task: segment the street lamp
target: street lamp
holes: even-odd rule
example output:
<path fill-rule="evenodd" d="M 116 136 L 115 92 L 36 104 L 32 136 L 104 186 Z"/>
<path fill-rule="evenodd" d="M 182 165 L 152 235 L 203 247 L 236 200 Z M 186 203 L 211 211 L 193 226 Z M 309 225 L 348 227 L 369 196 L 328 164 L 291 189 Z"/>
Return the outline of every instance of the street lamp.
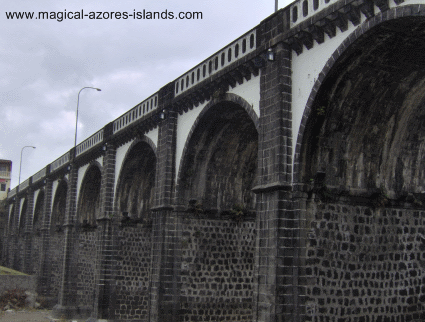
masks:
<path fill-rule="evenodd" d="M 31 148 L 35 149 L 37 147 L 33 146 L 25 146 L 21 149 L 20 164 L 19 174 L 18 189 L 17 189 L 19 192 L 20 181 L 21 175 L 22 159 L 23 150 L 26 148 Z"/>
<path fill-rule="evenodd" d="M 81 88 L 78 94 L 77 104 L 76 115 L 76 123 L 75 132 L 74 149 L 76 146 L 77 139 L 77 135 L 78 117 L 79 99 L 81 91 L 85 89 L 94 89 L 98 91 L 101 91 L 101 89 L 92 87 L 85 87 Z"/>

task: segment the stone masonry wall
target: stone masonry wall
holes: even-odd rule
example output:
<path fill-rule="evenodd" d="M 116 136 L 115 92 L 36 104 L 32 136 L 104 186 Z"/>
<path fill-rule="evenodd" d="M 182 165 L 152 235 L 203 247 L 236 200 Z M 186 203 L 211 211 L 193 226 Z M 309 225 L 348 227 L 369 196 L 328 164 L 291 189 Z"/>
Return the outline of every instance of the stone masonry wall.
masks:
<path fill-rule="evenodd" d="M 50 277 L 50 295 L 56 298 L 59 294 L 61 282 L 61 275 L 63 267 L 64 237 L 64 232 L 54 232 L 51 236 L 50 243 L 50 247 L 48 255 L 50 259 L 49 261 Z"/>
<path fill-rule="evenodd" d="M 365 206 L 353 206 L 341 204 L 316 204 L 312 202 L 306 211 L 310 218 L 310 230 L 308 234 L 307 263 L 307 274 L 309 278 L 307 289 L 307 321 L 333 321 L 337 322 L 386 321 L 396 322 L 409 321 L 423 321 L 425 310 L 424 304 L 425 298 L 425 252 L 425 211 L 399 208 L 382 208 L 376 209 Z"/>
<path fill-rule="evenodd" d="M 182 283 L 181 321 L 252 321 L 253 317 L 252 304 L 253 297 L 255 230 L 255 222 L 236 222 L 232 220 L 218 220 L 183 218 L 182 223 L 182 236 L 181 240 L 182 262 L 181 279 Z"/>
<path fill-rule="evenodd" d="M 126 227 L 118 230 L 119 254 L 118 263 L 116 273 L 115 315 L 115 318 L 120 321 L 136 320 L 139 321 L 149 321 L 149 306 L 150 284 L 151 239 L 151 230 L 147 228 L 138 227 Z"/>
<path fill-rule="evenodd" d="M 80 305 L 93 305 L 93 300 L 95 296 L 95 284 L 96 280 L 95 276 L 96 272 L 96 256 L 97 252 L 96 247 L 97 244 L 96 239 L 96 231 L 84 231 L 79 233 L 79 245 L 78 264 L 77 268 L 78 272 L 77 277 L 77 297 Z"/>
<path fill-rule="evenodd" d="M 42 238 L 40 233 L 37 233 L 32 236 L 32 242 L 31 259 L 30 268 L 32 273 L 36 275 L 40 274 L 39 273 L 39 264 L 42 246 Z"/>

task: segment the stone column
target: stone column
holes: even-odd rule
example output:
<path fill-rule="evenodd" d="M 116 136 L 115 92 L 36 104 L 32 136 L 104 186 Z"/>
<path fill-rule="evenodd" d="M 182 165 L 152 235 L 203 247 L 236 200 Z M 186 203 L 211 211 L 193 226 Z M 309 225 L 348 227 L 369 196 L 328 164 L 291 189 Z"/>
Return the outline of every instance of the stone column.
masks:
<path fill-rule="evenodd" d="M 89 312 L 81 312 L 78 307 L 76 278 L 77 270 L 75 269 L 76 265 L 76 249 L 78 242 L 77 235 L 75 230 L 76 218 L 76 199 L 77 189 L 78 167 L 74 162 L 71 162 L 69 176 L 69 181 L 66 202 L 66 208 L 64 230 L 65 237 L 64 258 L 60 292 L 59 293 L 59 303 L 53 309 L 53 316 L 57 318 L 75 318 L 87 316 Z M 71 155 L 74 155 L 74 150 L 71 150 Z"/>
<path fill-rule="evenodd" d="M 34 191 L 30 188 L 27 192 L 27 207 L 25 217 L 26 220 L 24 230 L 24 247 L 23 268 L 23 272 L 29 274 L 33 273 L 31 271 L 32 262 L 31 264 L 32 252 L 32 232 L 34 204 Z"/>
<path fill-rule="evenodd" d="M 166 119 L 159 124 L 159 131 L 157 151 L 156 185 L 155 190 L 155 206 L 153 214 L 152 239 L 151 299 L 150 322 L 161 322 L 178 321 L 179 292 L 177 272 L 178 263 L 176 263 L 177 241 L 177 232 L 178 220 L 177 216 L 173 211 L 172 203 L 175 184 L 175 163 L 176 147 L 177 113 L 166 108 L 173 96 L 174 88 L 173 83 L 161 89 L 159 96 L 159 108 L 166 110 Z"/>
<path fill-rule="evenodd" d="M 12 269 L 14 264 L 15 258 L 16 250 L 16 228 L 15 230 L 16 224 L 16 219 L 19 213 L 19 199 L 17 195 L 14 197 L 15 199 L 13 202 L 14 206 L 13 207 L 13 215 L 11 212 L 9 216 L 13 216 L 13 218 L 11 221 L 9 217 L 8 236 L 8 245 L 7 243 L 8 251 L 7 266 Z"/>
<path fill-rule="evenodd" d="M 299 247 L 299 221 L 293 208 L 292 193 L 292 130 L 291 93 L 291 49 L 283 43 L 273 44 L 274 60 L 266 62 L 261 70 L 260 89 L 260 121 L 258 175 L 258 186 L 253 189 L 257 194 L 257 241 L 256 270 L 258 284 L 254 293 L 254 302 L 257 309 L 257 321 L 298 321 L 299 317 L 298 267 Z M 271 45 L 272 41 L 265 41 L 267 37 L 272 37 L 274 28 L 279 29 L 280 22 L 274 23 L 273 16 L 263 27 L 264 46 Z"/>
<path fill-rule="evenodd" d="M 50 295 L 50 263 L 48 254 L 50 247 L 50 227 L 52 207 L 52 180 L 49 178 L 45 178 L 45 186 L 44 199 L 42 213 L 42 226 L 41 230 L 42 242 L 42 247 L 40 251 L 39 272 L 37 283 L 37 293 L 46 297 Z"/>
<path fill-rule="evenodd" d="M 11 268 L 19 270 L 19 268 L 17 267 L 19 252 L 18 253 L 19 248 L 18 241 L 18 234 L 19 226 L 18 228 L 20 209 L 20 197 L 17 193 L 15 202 L 13 223 L 11 223 L 11 242 L 10 246 L 11 256 L 10 266 Z"/>
<path fill-rule="evenodd" d="M 96 294 L 93 317 L 108 319 L 113 319 L 112 305 L 111 305 L 115 280 L 114 270 L 116 265 L 115 260 L 116 252 L 113 247 L 113 226 L 112 224 L 114 216 L 114 194 L 115 172 L 116 148 L 114 145 L 105 143 L 104 147 L 106 150 L 103 161 L 103 169 L 101 181 L 101 207 L 100 216 L 97 220 L 97 228 L 98 250 L 97 273 L 98 275 L 96 287 Z M 105 127 L 104 135 L 108 133 L 112 134 L 112 122 Z"/>

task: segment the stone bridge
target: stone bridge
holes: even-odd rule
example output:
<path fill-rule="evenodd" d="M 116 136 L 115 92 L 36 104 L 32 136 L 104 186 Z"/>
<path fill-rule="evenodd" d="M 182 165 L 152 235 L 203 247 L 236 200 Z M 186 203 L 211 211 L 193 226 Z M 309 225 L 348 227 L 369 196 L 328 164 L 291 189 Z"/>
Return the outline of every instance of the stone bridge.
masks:
<path fill-rule="evenodd" d="M 87 316 L 114 321 L 346 321 L 423 321 L 425 314 L 425 5 L 422 0 L 299 0 L 273 14 L 249 31 L 143 101 L 25 181 L 8 195 L 9 217 L 2 255 L 3 264 L 38 276 L 38 292 L 53 302 L 56 316 L 81 317 Z"/>

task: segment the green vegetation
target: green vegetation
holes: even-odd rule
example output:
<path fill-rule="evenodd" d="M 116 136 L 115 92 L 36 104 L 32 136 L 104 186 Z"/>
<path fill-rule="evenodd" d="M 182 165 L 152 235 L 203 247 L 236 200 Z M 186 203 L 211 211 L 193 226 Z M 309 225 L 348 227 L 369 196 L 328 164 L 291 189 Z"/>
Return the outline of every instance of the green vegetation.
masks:
<path fill-rule="evenodd" d="M 8 268 L 1 266 L 0 267 L 0 275 L 28 275 L 26 274 L 21 272 Z"/>

